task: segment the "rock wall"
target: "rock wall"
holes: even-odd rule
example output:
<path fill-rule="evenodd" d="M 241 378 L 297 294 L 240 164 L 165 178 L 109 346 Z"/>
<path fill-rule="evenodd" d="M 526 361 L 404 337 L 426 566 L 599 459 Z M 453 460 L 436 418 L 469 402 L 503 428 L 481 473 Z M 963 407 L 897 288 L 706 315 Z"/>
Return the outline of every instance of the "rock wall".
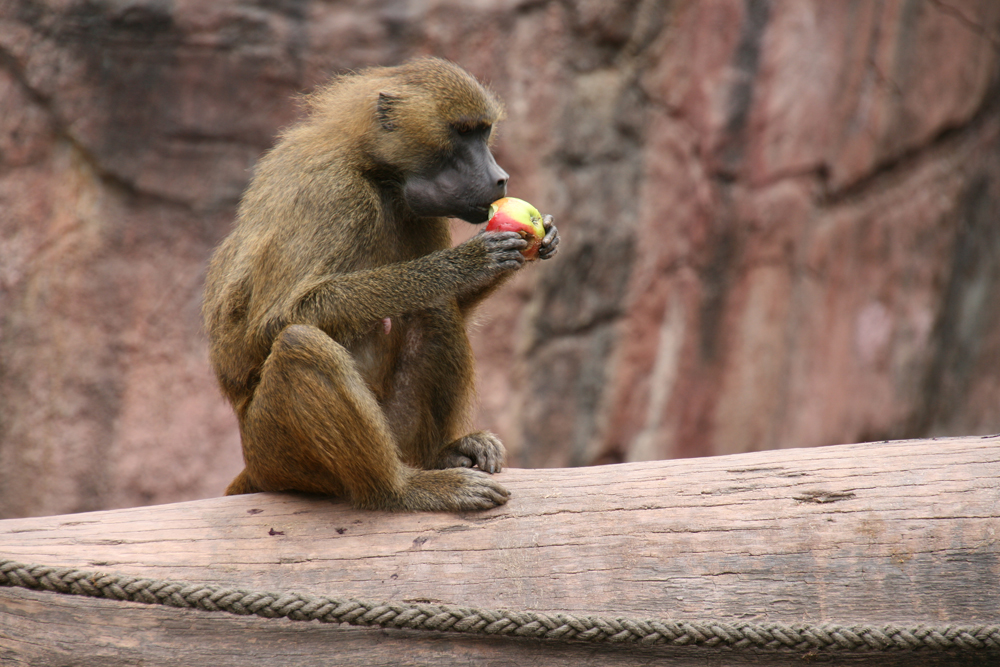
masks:
<path fill-rule="evenodd" d="M 0 3 L 0 517 L 10 517 L 155 503 L 217 495 L 241 466 L 237 428 L 210 375 L 198 310 L 206 260 L 231 225 L 235 204 L 256 158 L 298 113 L 293 97 L 335 72 L 430 53 L 453 59 L 492 84 L 509 105 L 496 156 L 511 175 L 510 191 L 555 214 L 565 240 L 558 260 L 529 268 L 482 310 L 474 335 L 480 375 L 479 425 L 495 429 L 506 440 L 514 466 L 565 466 L 915 436 L 1000 431 L 1000 4 L 989 0 L 625 0 L 376 1 L 8 0 Z M 456 240 L 475 230 L 456 222 Z"/>

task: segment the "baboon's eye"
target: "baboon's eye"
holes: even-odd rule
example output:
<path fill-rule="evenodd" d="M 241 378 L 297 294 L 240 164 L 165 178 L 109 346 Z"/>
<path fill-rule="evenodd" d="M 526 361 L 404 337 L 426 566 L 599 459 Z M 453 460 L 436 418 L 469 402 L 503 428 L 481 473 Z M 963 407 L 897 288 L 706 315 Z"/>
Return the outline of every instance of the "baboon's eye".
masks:
<path fill-rule="evenodd" d="M 454 125 L 454 128 L 460 136 L 466 136 L 474 134 L 482 134 L 488 137 L 492 128 L 490 124 L 482 122 L 470 121 L 460 121 Z"/>

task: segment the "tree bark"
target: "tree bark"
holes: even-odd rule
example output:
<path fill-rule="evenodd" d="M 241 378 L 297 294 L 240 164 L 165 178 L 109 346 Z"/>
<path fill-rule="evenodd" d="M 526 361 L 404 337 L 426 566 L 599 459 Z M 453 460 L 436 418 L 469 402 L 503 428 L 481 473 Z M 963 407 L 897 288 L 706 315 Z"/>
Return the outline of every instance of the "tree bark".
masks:
<path fill-rule="evenodd" d="M 522 611 L 693 621 L 926 625 L 997 623 L 1000 618 L 1000 565 L 997 536 L 1000 531 L 1000 436 L 988 436 L 772 451 L 717 457 L 570 469 L 508 470 L 497 476 L 514 494 L 506 507 L 468 514 L 396 514 L 353 510 L 343 501 L 295 494 L 258 494 L 130 509 L 0 521 L 0 556 L 23 562 L 257 590 Z M 327 626 L 160 607 L 0 587 L 0 663 L 18 665 L 141 664 L 244 665 L 348 665 L 485 664 L 594 665 L 643 664 L 666 657 L 681 665 L 798 663 L 804 655 L 727 652 L 701 648 L 647 649 Z M 917 654 L 830 655 L 837 664 L 981 664 L 982 657 Z"/>

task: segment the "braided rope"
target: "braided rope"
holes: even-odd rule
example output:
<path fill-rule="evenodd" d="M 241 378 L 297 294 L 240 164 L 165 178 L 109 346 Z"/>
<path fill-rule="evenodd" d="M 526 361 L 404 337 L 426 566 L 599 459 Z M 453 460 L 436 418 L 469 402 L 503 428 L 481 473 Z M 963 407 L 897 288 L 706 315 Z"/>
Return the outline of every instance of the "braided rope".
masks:
<path fill-rule="evenodd" d="M 618 644 L 723 647 L 734 649 L 873 651 L 910 651 L 919 650 L 1000 651 L 1000 625 L 962 625 L 901 627 L 894 625 L 868 625 L 806 624 L 695 622 L 658 620 L 491 610 L 439 605 L 387 603 L 289 593 L 273 593 L 83 571 L 75 569 L 24 564 L 0 558 L 0 585 L 117 600 L 294 620 L 416 630 L 467 633 Z"/>

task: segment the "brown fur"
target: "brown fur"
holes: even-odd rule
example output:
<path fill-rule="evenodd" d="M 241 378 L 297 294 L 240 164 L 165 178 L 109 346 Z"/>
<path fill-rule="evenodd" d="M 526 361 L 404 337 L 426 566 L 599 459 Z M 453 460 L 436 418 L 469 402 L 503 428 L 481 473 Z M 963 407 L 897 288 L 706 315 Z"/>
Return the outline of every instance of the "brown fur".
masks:
<path fill-rule="evenodd" d="M 499 242 L 484 233 L 452 249 L 446 219 L 413 216 L 405 202 L 400 185 L 450 149 L 453 130 L 494 125 L 504 113 L 500 102 L 461 68 L 437 59 L 421 59 L 393 68 L 374 69 L 337 78 L 307 99 L 308 118 L 286 131 L 261 161 L 239 207 L 237 227 L 215 253 L 208 271 L 204 309 L 212 366 L 239 419 L 246 469 L 228 486 L 227 495 L 280 489 L 348 496 L 357 507 L 412 510 L 459 510 L 487 508 L 506 502 L 509 493 L 485 474 L 460 465 L 498 471 L 505 455 L 501 442 L 489 432 L 463 433 L 473 385 L 473 362 L 465 329 L 470 310 L 511 272 L 510 252 L 524 243 Z"/>

